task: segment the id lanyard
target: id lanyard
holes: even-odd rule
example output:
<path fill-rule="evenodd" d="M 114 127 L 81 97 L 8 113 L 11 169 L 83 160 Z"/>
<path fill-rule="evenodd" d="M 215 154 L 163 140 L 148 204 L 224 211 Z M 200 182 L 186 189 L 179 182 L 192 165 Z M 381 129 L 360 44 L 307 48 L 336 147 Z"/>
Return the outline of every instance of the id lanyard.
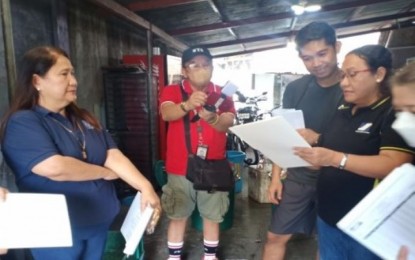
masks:
<path fill-rule="evenodd" d="M 204 144 L 203 140 L 203 136 L 202 131 L 203 133 L 203 128 L 201 124 L 201 120 L 198 120 L 196 123 L 198 139 L 198 144 L 197 148 L 196 155 L 203 159 L 206 159 L 207 156 L 208 146 Z M 196 111 L 195 112 L 196 114 Z"/>

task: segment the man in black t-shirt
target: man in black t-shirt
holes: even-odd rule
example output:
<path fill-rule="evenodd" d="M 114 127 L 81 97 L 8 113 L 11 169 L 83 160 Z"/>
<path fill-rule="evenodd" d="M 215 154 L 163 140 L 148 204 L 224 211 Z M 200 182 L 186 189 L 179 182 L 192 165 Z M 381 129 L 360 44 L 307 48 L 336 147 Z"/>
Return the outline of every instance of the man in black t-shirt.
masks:
<path fill-rule="evenodd" d="M 341 44 L 337 41 L 335 31 L 331 26 L 323 22 L 312 22 L 300 30 L 295 39 L 299 55 L 310 74 L 288 84 L 283 97 L 283 107 L 303 110 L 306 129 L 297 130 L 311 145 L 318 145 L 319 141 L 323 138 L 322 133 L 332 118 L 342 99 L 342 92 L 339 86 L 340 76 L 337 64 L 337 57 Z M 304 167 L 287 169 L 287 177 L 282 183 L 281 178 L 281 168 L 273 164 L 272 180 L 268 190 L 270 201 L 274 204 L 271 221 L 263 254 L 263 259 L 284 259 L 286 244 L 293 234 L 311 234 L 315 231 L 316 217 L 316 182 L 319 171 Z"/>

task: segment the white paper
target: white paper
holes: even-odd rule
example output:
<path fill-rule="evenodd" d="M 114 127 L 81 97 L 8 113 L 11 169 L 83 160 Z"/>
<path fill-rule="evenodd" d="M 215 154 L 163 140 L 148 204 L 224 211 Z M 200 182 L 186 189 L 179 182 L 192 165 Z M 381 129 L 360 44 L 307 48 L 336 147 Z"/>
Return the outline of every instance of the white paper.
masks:
<path fill-rule="evenodd" d="M 272 111 L 272 116 L 281 116 L 285 118 L 295 129 L 298 129 L 305 128 L 304 118 L 302 110 L 288 109 L 277 109 Z"/>
<path fill-rule="evenodd" d="M 142 193 L 138 192 L 133 201 L 130 207 L 126 217 L 123 223 L 121 228 L 121 232 L 124 237 L 126 241 L 125 249 L 124 249 L 123 253 L 127 255 L 133 255 L 138 245 L 141 240 L 145 230 L 152 216 L 154 210 L 151 206 L 147 206 L 143 212 L 141 212 L 141 194 Z"/>
<path fill-rule="evenodd" d="M 0 203 L 0 248 L 25 248 L 48 247 L 67 247 L 72 246 L 72 236 L 69 217 L 67 207 L 66 200 L 63 195 L 55 194 L 21 193 L 8 193 L 5 201 Z"/>
<path fill-rule="evenodd" d="M 344 217 L 336 224 L 339 228 L 378 255 L 385 259 L 396 259 L 399 249 L 402 245 L 406 245 L 409 249 L 410 254 L 408 260 L 415 260 L 415 167 L 410 164 L 405 164 L 391 172 L 383 181 L 362 200 Z"/>
<path fill-rule="evenodd" d="M 276 164 L 283 168 L 299 167 L 310 166 L 310 164 L 296 155 L 294 155 L 293 148 L 296 147 L 311 147 L 287 121 L 283 116 L 277 116 L 272 118 L 245 124 L 233 126 L 229 129 L 253 148 L 258 150 Z"/>
<path fill-rule="evenodd" d="M 232 82 L 228 81 L 222 89 L 221 92 L 223 94 L 230 97 L 238 90 L 238 87 L 234 84 Z"/>

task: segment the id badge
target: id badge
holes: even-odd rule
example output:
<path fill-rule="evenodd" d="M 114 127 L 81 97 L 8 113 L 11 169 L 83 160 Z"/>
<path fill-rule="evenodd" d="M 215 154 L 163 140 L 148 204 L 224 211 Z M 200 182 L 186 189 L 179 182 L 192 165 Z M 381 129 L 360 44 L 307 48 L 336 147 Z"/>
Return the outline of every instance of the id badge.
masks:
<path fill-rule="evenodd" d="M 206 159 L 208 147 L 207 145 L 199 145 L 197 148 L 197 150 L 196 155 L 202 159 Z"/>

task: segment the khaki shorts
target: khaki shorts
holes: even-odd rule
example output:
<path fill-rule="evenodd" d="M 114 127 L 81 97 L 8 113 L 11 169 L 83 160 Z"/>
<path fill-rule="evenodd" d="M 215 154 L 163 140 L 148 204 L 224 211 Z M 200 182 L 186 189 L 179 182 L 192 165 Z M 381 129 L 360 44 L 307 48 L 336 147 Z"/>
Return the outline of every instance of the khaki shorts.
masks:
<path fill-rule="evenodd" d="M 197 191 L 193 189 L 193 184 L 187 180 L 185 176 L 181 176 L 172 174 L 167 174 L 168 182 L 162 188 L 163 193 L 161 199 L 163 210 L 170 219 L 184 219 L 190 216 L 195 208 L 196 202 L 201 216 L 213 222 L 219 223 L 223 221 L 223 218 L 229 207 L 229 199 L 228 192 L 223 192 L 217 191 L 213 193 L 209 193 L 205 191 Z"/>

